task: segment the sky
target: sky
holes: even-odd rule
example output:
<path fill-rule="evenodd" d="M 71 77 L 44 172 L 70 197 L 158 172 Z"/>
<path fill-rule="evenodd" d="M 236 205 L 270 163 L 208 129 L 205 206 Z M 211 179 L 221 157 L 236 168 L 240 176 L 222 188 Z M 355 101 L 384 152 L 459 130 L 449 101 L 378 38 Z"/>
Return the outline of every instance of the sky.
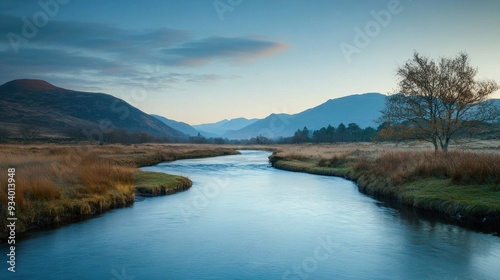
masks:
<path fill-rule="evenodd" d="M 337 97 L 369 92 L 394 93 L 397 87 L 396 69 L 410 59 L 415 51 L 434 59 L 457 56 L 461 51 L 469 54 L 472 65 L 478 68 L 478 78 L 500 81 L 500 16 L 500 0 L 315 0 L 153 0 L 149 1 L 115 0 L 100 1 L 94 0 L 1 0 L 0 5 L 0 84 L 20 78 L 42 79 L 60 87 L 76 90 L 107 93 L 123 99 L 147 113 L 193 124 L 207 123 L 240 117 L 263 118 L 272 113 L 297 113 Z M 491 97 L 500 98 L 499 90 Z"/>

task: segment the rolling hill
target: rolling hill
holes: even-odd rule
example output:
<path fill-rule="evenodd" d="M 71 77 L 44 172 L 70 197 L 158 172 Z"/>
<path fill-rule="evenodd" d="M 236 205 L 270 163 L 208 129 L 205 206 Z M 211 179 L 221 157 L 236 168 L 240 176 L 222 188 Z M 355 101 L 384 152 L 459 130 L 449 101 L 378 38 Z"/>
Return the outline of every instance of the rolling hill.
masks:
<path fill-rule="evenodd" d="M 0 130 L 7 131 L 10 137 L 20 137 L 22 131 L 28 127 L 35 127 L 40 137 L 75 137 L 75 133 L 79 133 L 81 138 L 82 131 L 92 132 L 97 129 L 105 133 L 120 132 L 120 137 L 126 137 L 126 133 L 139 133 L 176 141 L 185 141 L 191 136 L 195 136 L 199 133 L 208 138 L 221 137 L 232 139 L 247 139 L 261 135 L 270 138 L 288 137 L 293 135 L 297 130 L 306 127 L 311 130 L 317 130 L 330 124 L 335 127 L 342 123 L 346 125 L 350 123 L 356 123 L 362 128 L 370 126 L 375 127 L 379 125 L 374 121 L 380 117 L 384 104 L 386 96 L 379 93 L 369 93 L 347 96 L 330 100 L 320 105 L 296 114 L 272 114 L 263 119 L 253 119 L 239 118 L 212 123 L 191 126 L 185 123 L 172 120 L 156 115 L 149 115 L 134 107 L 122 100 L 107 94 L 75 91 L 61 88 L 41 80 L 22 79 L 8 82 L 0 86 Z M 494 98 L 493 102 L 500 106 L 500 100 Z"/>
<path fill-rule="evenodd" d="M 245 127 L 238 130 L 226 132 L 223 136 L 229 139 L 248 139 L 260 135 L 270 138 L 286 137 L 291 136 L 299 129 L 306 127 L 312 130 L 316 130 L 328 125 L 337 126 L 341 123 L 347 124 L 352 123 L 357 123 L 360 127 L 364 128 L 369 126 L 376 127 L 375 120 L 381 116 L 380 111 L 384 108 L 384 104 L 386 96 L 379 93 L 368 93 L 364 94 L 352 95 L 330 100 L 318 106 L 293 115 L 285 114 L 272 114 Z"/>
<path fill-rule="evenodd" d="M 164 117 L 159 115 L 151 114 L 151 116 L 161 121 L 167 125 L 187 135 L 192 136 L 197 136 L 199 132 L 199 131 L 194 128 L 190 125 L 186 123 L 173 120 Z"/>
<path fill-rule="evenodd" d="M 203 134 L 208 134 L 204 136 L 210 137 L 214 137 L 221 136 L 231 131 L 238 130 L 250 125 L 259 120 L 260 119 L 248 119 L 240 117 L 241 118 L 237 118 L 228 120 L 227 119 L 214 123 L 201 124 L 192 126 Z"/>
<path fill-rule="evenodd" d="M 160 121 L 122 100 L 107 94 L 74 91 L 57 87 L 43 80 L 22 79 L 8 82 L 0 86 L 0 125 L 15 137 L 19 137 L 20 131 L 25 127 L 37 127 L 41 136 L 50 137 L 62 137 L 69 136 L 86 131 L 90 134 L 97 129 L 105 133 L 110 133 L 114 131 L 124 131 L 130 133 L 141 133 L 152 136 L 167 138 L 173 141 L 188 137 L 181 132 L 172 128 Z"/>

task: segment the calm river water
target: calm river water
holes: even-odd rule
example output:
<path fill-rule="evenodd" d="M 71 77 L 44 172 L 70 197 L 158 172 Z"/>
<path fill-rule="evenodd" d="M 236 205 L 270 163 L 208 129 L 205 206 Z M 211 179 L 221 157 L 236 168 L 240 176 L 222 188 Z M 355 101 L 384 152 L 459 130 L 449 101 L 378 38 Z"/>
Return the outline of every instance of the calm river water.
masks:
<path fill-rule="evenodd" d="M 422 220 L 415 216 L 389 207 L 383 203 L 359 193 L 354 183 L 338 178 L 288 172 L 271 168 L 267 162 L 268 152 L 243 151 L 241 155 L 170 162 L 142 169 L 178 174 L 188 176 L 194 183 L 190 190 L 169 196 L 144 199 L 127 208 L 114 210 L 92 219 L 53 230 L 36 232 L 17 244 L 16 274 L 7 271 L 8 264 L 4 261 L 0 278 L 7 279 L 278 279 L 500 279 L 500 238 L 437 222 Z M 5 261 L 7 249 L 5 242 L 1 247 Z"/>

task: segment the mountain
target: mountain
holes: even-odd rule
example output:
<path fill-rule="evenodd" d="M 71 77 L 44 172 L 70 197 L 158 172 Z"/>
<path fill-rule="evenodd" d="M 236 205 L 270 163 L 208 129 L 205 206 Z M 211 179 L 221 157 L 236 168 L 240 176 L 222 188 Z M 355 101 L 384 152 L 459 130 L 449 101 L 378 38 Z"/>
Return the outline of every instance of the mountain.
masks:
<path fill-rule="evenodd" d="M 493 104 L 498 108 L 500 109 L 500 99 L 492 99 Z"/>
<path fill-rule="evenodd" d="M 74 133 L 79 133 L 80 138 L 85 131 L 88 135 L 109 134 L 113 131 L 133 133 L 142 133 L 157 137 L 166 137 L 172 140 L 188 138 L 185 134 L 169 126 L 120 99 L 104 93 L 93 93 L 76 91 L 60 88 L 41 80 L 22 79 L 8 82 L 0 86 L 0 125 L 8 130 L 11 135 L 19 135 L 21 130 L 25 127 L 35 127 L 42 136 L 65 136 L 72 135 L 76 137 Z"/>
<path fill-rule="evenodd" d="M 257 121 L 239 130 L 229 131 L 223 135 L 224 138 L 233 139 L 247 139 L 261 135 L 272 139 L 277 138 L 281 136 L 292 136 L 296 129 L 291 134 L 286 132 L 289 128 L 293 115 L 285 114 L 271 114 L 271 115 L 263 119 Z"/>
<path fill-rule="evenodd" d="M 493 105 L 497 107 L 498 112 L 500 112 L 500 99 L 491 99 L 493 104 Z M 499 123 L 500 123 L 500 115 L 498 115 L 497 119 L 496 117 L 496 122 Z"/>
<path fill-rule="evenodd" d="M 214 123 L 201 124 L 197 125 L 193 125 L 194 128 L 198 130 L 206 133 L 212 135 L 212 136 L 204 135 L 208 137 L 217 136 L 225 135 L 224 134 L 234 130 L 238 130 L 254 123 L 260 119 L 258 119 L 234 118 L 236 119 L 227 120 L 227 119 Z"/>
<path fill-rule="evenodd" d="M 166 118 L 162 116 L 151 114 L 151 116 L 161 121 L 167 125 L 187 135 L 192 136 L 197 136 L 199 132 L 199 131 L 194 128 L 188 124 L 183 122 L 180 122 Z"/>
<path fill-rule="evenodd" d="M 342 123 L 346 125 L 350 123 L 357 123 L 362 129 L 369 126 L 376 127 L 375 120 L 381 116 L 380 110 L 384 109 L 386 96 L 379 93 L 368 93 L 364 94 L 353 95 L 330 100 L 318 106 L 293 115 L 285 114 L 273 114 L 261 120 L 259 120 L 241 129 L 227 132 L 222 136 L 231 139 L 248 139 L 260 135 L 270 138 L 286 137 L 291 136 L 299 129 L 306 127 L 311 130 L 316 130 L 329 125 L 329 124 L 335 127 Z"/>

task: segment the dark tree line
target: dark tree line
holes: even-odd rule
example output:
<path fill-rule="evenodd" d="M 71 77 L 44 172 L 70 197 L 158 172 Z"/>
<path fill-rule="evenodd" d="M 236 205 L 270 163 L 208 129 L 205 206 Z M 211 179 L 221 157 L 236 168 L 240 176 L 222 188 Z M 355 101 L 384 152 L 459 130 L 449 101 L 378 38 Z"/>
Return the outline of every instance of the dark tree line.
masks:
<path fill-rule="evenodd" d="M 99 144 L 110 144 L 117 143 L 128 144 L 151 143 L 165 143 L 176 142 L 176 139 L 172 139 L 165 136 L 161 136 L 153 135 L 143 132 L 134 131 L 130 131 L 123 129 L 115 129 L 103 130 L 98 128 L 92 127 L 85 128 L 74 128 L 66 132 L 66 135 L 74 141 L 81 142 L 79 141 L 88 142 Z"/>
<path fill-rule="evenodd" d="M 362 129 L 357 123 L 350 123 L 346 126 L 342 123 L 336 128 L 330 125 L 329 125 L 318 130 L 312 131 L 305 127 L 301 130 L 297 130 L 293 136 L 288 139 L 282 139 L 286 142 L 293 143 L 304 143 L 308 142 L 319 143 L 327 143 L 350 142 L 365 142 L 372 141 L 373 137 L 377 134 L 377 130 L 371 127 L 369 127 Z"/>
<path fill-rule="evenodd" d="M 237 140 L 230 140 L 226 138 L 206 138 L 200 134 L 189 138 L 188 142 L 200 144 L 244 144 L 258 145 L 281 144 L 317 143 L 328 143 L 351 142 L 367 142 L 372 141 L 377 134 L 379 130 L 369 127 L 362 129 L 357 123 L 351 123 L 346 126 L 342 123 L 336 128 L 330 125 L 317 130 L 310 130 L 306 127 L 298 130 L 291 137 L 283 137 L 275 139 L 271 139 L 261 135 L 249 139 Z"/>

